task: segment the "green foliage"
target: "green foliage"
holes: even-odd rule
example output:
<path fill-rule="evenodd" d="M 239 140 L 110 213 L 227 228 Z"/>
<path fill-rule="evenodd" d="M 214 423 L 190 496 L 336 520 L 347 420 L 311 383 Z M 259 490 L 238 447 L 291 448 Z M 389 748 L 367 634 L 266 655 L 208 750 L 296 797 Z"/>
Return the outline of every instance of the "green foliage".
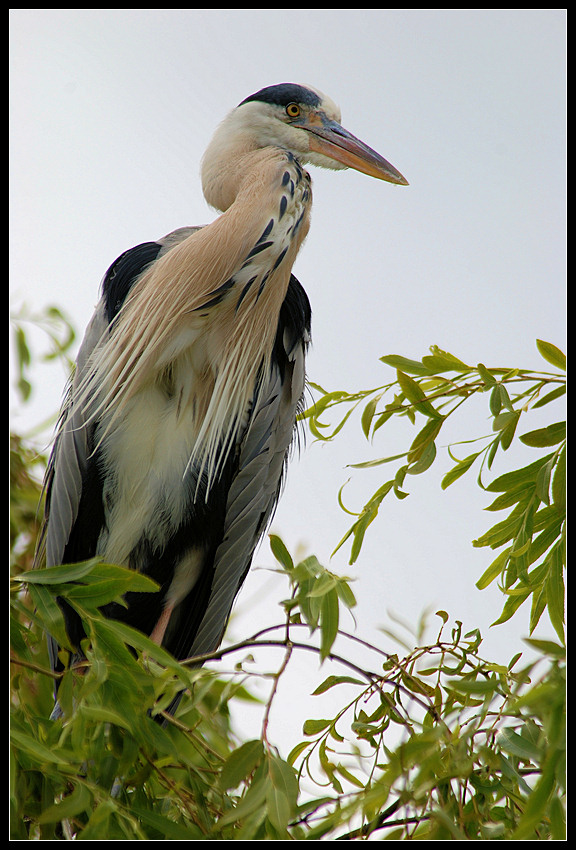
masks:
<path fill-rule="evenodd" d="M 564 702 L 563 649 L 550 643 L 541 682 L 529 685 L 541 661 L 514 672 L 517 657 L 507 667 L 485 661 L 479 655 L 481 637 L 477 631 L 462 635 L 461 622 L 452 628 L 450 638 L 442 637 L 448 615 L 439 611 L 443 624 L 434 643 L 416 648 L 404 658 L 388 654 L 368 685 L 347 676 L 329 676 L 314 693 L 345 685 L 348 696 L 333 717 L 307 721 L 303 730 L 310 741 L 297 744 L 287 760 L 298 765 L 300 775 L 333 792 L 338 802 L 317 800 L 306 822 L 310 829 L 307 839 L 327 837 L 344 823 L 362 823 L 341 837 L 360 838 L 386 827 L 388 839 L 462 840 L 519 837 L 562 838 L 563 830 L 561 796 L 563 784 Z M 544 687 L 551 702 L 542 698 Z M 401 739 L 394 748 L 388 742 Z M 323 807 L 332 811 L 320 816 Z M 549 751 L 554 741 L 554 757 Z"/>
<path fill-rule="evenodd" d="M 561 838 L 563 834 L 564 742 L 564 652 L 557 643 L 532 641 L 542 657 L 518 670 L 518 655 L 506 666 L 481 658 L 479 631 L 465 633 L 458 621 L 445 637 L 449 616 L 440 610 L 441 626 L 435 640 L 402 656 L 366 645 L 374 661 L 370 667 L 353 663 L 321 633 L 319 647 L 305 637 L 318 630 L 333 635 L 318 615 L 306 622 L 330 577 L 347 589 L 338 596 L 338 607 L 350 604 L 348 583 L 315 565 L 312 583 L 307 561 L 286 565 L 286 549 L 277 537 L 272 544 L 293 592 L 283 604 L 287 620 L 213 654 L 212 660 L 272 646 L 284 648 L 286 657 L 275 674 L 259 740 L 238 741 L 230 726 L 229 706 L 234 701 L 254 699 L 245 686 L 248 675 L 239 661 L 228 679 L 191 661 L 179 663 L 141 634 L 120 623 L 102 619 L 97 606 L 118 597 L 127 587 L 145 590 L 149 581 L 124 569 L 92 561 L 62 569 L 54 568 L 17 576 L 14 582 L 14 675 L 12 821 L 14 839 L 50 839 L 72 836 L 86 840 L 272 840 L 362 837 L 385 828 L 394 839 Z M 325 675 L 313 695 L 342 692 L 333 715 L 306 720 L 302 739 L 284 759 L 269 741 L 267 720 L 277 681 L 296 652 L 328 658 L 344 672 Z M 82 614 L 88 636 L 83 660 L 60 675 L 59 699 L 65 716 L 49 720 L 53 675 L 48 666 L 42 632 L 46 628 L 66 640 L 55 596 L 64 596 Z M 188 691 L 173 719 L 164 710 L 182 687 Z M 338 628 L 339 642 L 360 640 Z M 34 610 L 24 602 L 24 588 L 32 594 Z M 320 793 L 309 796 L 314 784 Z"/>
<path fill-rule="evenodd" d="M 481 634 L 438 610 L 431 639 L 426 621 L 408 638 L 383 629 L 382 645 L 372 645 L 342 627 L 356 603 L 349 579 L 326 569 L 313 555 L 296 562 L 280 538 L 272 536 L 269 543 L 288 590 L 279 607 L 278 622 L 208 656 L 179 663 L 140 632 L 102 617 L 99 607 L 135 589 L 145 593 L 155 585 L 147 578 L 101 560 L 30 571 L 43 460 L 17 437 L 12 444 L 12 617 L 11 832 L 12 840 L 356 840 L 373 835 L 390 840 L 565 840 L 565 661 L 562 641 L 529 638 L 530 661 L 517 654 L 505 664 L 483 657 Z M 370 440 L 393 415 L 420 426 L 406 453 L 368 463 L 378 466 L 401 460 L 395 476 L 378 489 L 347 535 L 357 559 L 366 530 L 389 492 L 405 499 L 407 475 L 423 473 L 435 461 L 436 440 L 447 418 L 475 393 L 487 393 L 494 430 L 475 455 L 457 459 L 441 483 L 446 488 L 477 464 L 480 484 L 494 500 L 488 510 L 506 512 L 506 519 L 480 536 L 474 544 L 499 551 L 479 581 L 481 587 L 497 579 L 507 601 L 499 621 L 514 614 L 522 600 L 531 595 L 534 625 L 546 610 L 559 638 L 562 633 L 565 434 L 560 422 L 526 432 L 520 438 L 538 457 L 534 462 L 484 483 L 496 453 L 509 448 L 519 422 L 530 410 L 550 404 L 564 391 L 563 379 L 556 374 L 471 367 L 436 348 L 421 361 L 384 357 L 397 371 L 395 382 L 366 393 L 324 393 L 306 416 L 316 437 L 333 438 L 361 405 L 361 426 Z M 301 735 L 287 756 L 276 749 L 269 717 L 287 667 L 305 663 L 312 656 L 321 673 Z M 83 619 L 87 636 L 83 661 L 71 654 L 57 597 L 65 597 Z M 234 732 L 230 708 L 251 702 L 263 713 L 260 733 L 245 741 Z M 59 640 L 63 660 L 72 662 L 61 675 L 50 670 L 45 632 Z M 253 659 L 274 646 L 282 656 L 266 673 L 254 673 Z M 349 406 L 331 433 L 319 418 L 341 403 Z M 553 345 L 540 342 L 539 352 L 558 369 L 563 357 Z M 255 677 L 270 684 L 267 698 L 258 701 L 249 687 Z M 63 715 L 51 718 L 55 680 Z M 173 718 L 166 711 L 176 694 L 186 691 Z M 362 647 L 362 663 L 350 660 L 357 645 Z M 321 699 L 324 709 L 314 711 L 314 701 Z M 383 408 L 386 391 L 395 397 Z"/>
<path fill-rule="evenodd" d="M 61 836 L 61 825 L 77 838 L 122 840 L 218 838 L 231 837 L 236 829 L 235 818 L 225 818 L 237 800 L 218 779 L 230 755 L 234 742 L 229 719 L 229 700 L 253 699 L 240 681 L 225 682 L 210 671 L 176 663 L 169 654 L 140 633 L 120 623 L 104 619 L 97 607 L 120 597 L 127 589 L 150 590 L 154 583 L 130 570 L 93 561 L 65 568 L 51 568 L 16 577 L 14 584 L 15 619 L 12 631 L 18 648 L 14 689 L 18 697 L 12 723 L 15 780 L 12 793 L 14 837 L 48 839 Z M 50 673 L 42 633 L 47 629 L 66 645 L 66 636 L 55 596 L 63 596 L 82 616 L 87 632 L 86 661 L 75 663 L 61 676 Z M 176 694 L 184 688 L 192 688 L 194 697 L 182 702 L 176 719 L 163 726 L 156 721 Z M 59 677 L 59 700 L 65 717 L 51 720 L 52 680 Z M 35 607 L 31 610 L 23 599 L 25 586 Z"/>
<path fill-rule="evenodd" d="M 22 401 L 28 401 L 32 391 L 30 375 L 36 362 L 47 363 L 61 361 L 68 372 L 72 367 L 72 361 L 69 356 L 76 337 L 75 331 L 69 320 L 61 310 L 54 306 L 48 306 L 39 313 L 32 313 L 23 305 L 12 318 L 13 328 L 13 345 L 17 372 L 15 384 Z M 41 330 L 48 341 L 49 349 L 39 356 L 34 354 L 26 329 L 27 325 Z"/>
<path fill-rule="evenodd" d="M 41 500 L 41 488 L 40 481 L 46 461 L 45 457 L 32 448 L 18 435 L 10 434 L 10 533 L 11 569 L 26 570 L 32 567 L 40 527 L 39 518 L 39 507 Z"/>
<path fill-rule="evenodd" d="M 322 391 L 320 399 L 303 414 L 316 438 L 328 441 L 338 434 L 353 412 L 362 405 L 361 426 L 366 438 L 372 440 L 391 417 L 404 417 L 420 428 L 406 452 L 350 465 L 359 470 L 398 462 L 394 475 L 377 489 L 358 513 L 344 507 L 341 490 L 339 497 L 343 509 L 357 518 L 336 548 L 351 540 L 350 564 L 359 557 L 366 531 L 377 516 L 383 501 L 390 492 L 404 500 L 408 477 L 425 473 L 437 458 L 437 440 L 446 422 L 472 397 L 486 394 L 493 433 L 476 439 L 467 438 L 459 444 L 480 443 L 480 448 L 461 459 L 454 455 L 455 443 L 448 450 L 454 465 L 442 478 L 441 489 L 447 489 L 475 466 L 478 470 L 478 483 L 488 494 L 498 494 L 486 509 L 507 515 L 474 541 L 474 546 L 500 550 L 476 584 L 481 590 L 497 579 L 507 600 L 496 624 L 508 620 L 525 600 L 531 599 L 530 631 L 534 630 L 545 609 L 561 643 L 564 639 L 564 592 L 566 501 L 566 420 L 528 431 L 519 437 L 520 442 L 534 450 L 538 458 L 526 466 L 504 474 L 487 484 L 483 482 L 498 453 L 510 449 L 519 425 L 530 412 L 555 402 L 565 394 L 565 374 L 510 368 L 488 368 L 480 363 L 475 368 L 435 346 L 419 361 L 392 354 L 380 360 L 396 370 L 396 380 L 375 389 L 353 393 Z M 565 355 L 553 344 L 537 340 L 537 348 L 546 361 L 559 369 L 565 369 Z M 346 411 L 334 427 L 322 421 L 328 412 L 344 407 Z M 387 404 L 383 401 L 386 394 L 394 396 Z"/>
<path fill-rule="evenodd" d="M 291 622 L 305 622 L 309 627 L 312 635 L 318 628 L 321 636 L 320 645 L 321 661 L 328 657 L 339 630 L 339 608 L 341 603 L 349 609 L 355 607 L 356 601 L 347 577 L 340 577 L 324 568 L 314 556 L 310 556 L 296 566 L 280 538 L 272 534 L 270 538 L 272 551 L 290 578 L 293 589 L 291 599 L 284 602 L 285 608 L 289 615 L 296 608 L 296 614 L 291 618 Z"/>
<path fill-rule="evenodd" d="M 98 609 L 130 590 L 154 590 L 154 583 L 133 571 L 93 560 L 84 563 L 32 571 L 13 578 L 14 710 L 13 714 L 14 782 L 12 790 L 14 838 L 58 838 L 63 824 L 77 838 L 128 840 L 145 839 L 288 839 L 288 827 L 296 816 L 299 787 L 295 771 L 265 739 L 238 744 L 229 726 L 229 701 L 255 700 L 244 686 L 245 673 L 239 669 L 227 682 L 208 669 L 198 669 L 197 659 L 181 664 L 139 632 L 119 622 L 104 619 Z M 310 632 L 321 631 L 319 656 L 328 656 L 337 630 L 331 617 L 325 616 L 326 570 L 304 563 L 293 566 L 289 581 L 294 593 L 284 606 L 291 611 L 287 622 L 296 621 L 292 600 L 301 598 Z M 84 648 L 86 660 L 74 662 L 56 597 L 66 599 L 83 619 L 87 635 Z M 46 630 L 59 640 L 72 662 L 62 675 L 50 671 L 43 636 Z M 263 633 L 212 655 L 213 659 L 251 647 L 287 644 Z M 59 679 L 58 700 L 65 716 L 50 720 L 53 680 Z M 180 704 L 175 719 L 166 713 L 166 708 L 183 688 L 191 695 Z M 336 586 L 347 586 L 345 581 L 334 576 Z M 350 601 L 349 589 L 342 595 Z"/>

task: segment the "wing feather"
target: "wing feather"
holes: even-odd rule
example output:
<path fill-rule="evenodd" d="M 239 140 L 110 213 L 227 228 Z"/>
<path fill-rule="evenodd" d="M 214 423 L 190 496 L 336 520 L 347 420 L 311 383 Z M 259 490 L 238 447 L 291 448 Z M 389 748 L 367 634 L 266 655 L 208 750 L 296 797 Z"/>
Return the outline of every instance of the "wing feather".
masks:
<path fill-rule="evenodd" d="M 46 478 L 46 507 L 44 525 L 44 536 L 47 567 L 63 563 L 64 552 L 77 517 L 90 450 L 90 426 L 87 421 L 85 409 L 72 409 L 74 393 L 85 372 L 87 362 L 100 341 L 108 326 L 105 304 L 101 300 L 88 327 L 77 358 L 76 367 L 67 392 L 60 419 L 60 424 L 49 462 Z"/>
<path fill-rule="evenodd" d="M 260 397 L 260 401 L 240 446 L 238 471 L 229 490 L 223 539 L 217 550 L 214 562 L 214 575 L 209 601 L 189 654 L 196 655 L 214 651 L 220 643 L 235 597 L 247 574 L 256 548 L 274 512 L 280 492 L 286 458 L 293 440 L 297 410 L 304 390 L 304 346 L 294 351 L 283 376 L 277 365 L 273 366 L 266 390 Z"/>
<path fill-rule="evenodd" d="M 150 264 L 189 237 L 199 227 L 182 227 L 168 234 L 156 242 L 144 243 L 123 253 L 108 270 L 102 282 L 102 297 L 88 326 L 78 354 L 74 372 L 69 383 L 59 419 L 59 423 L 45 478 L 46 507 L 43 528 L 36 558 L 37 567 L 45 553 L 47 566 L 60 565 L 63 561 L 65 550 L 78 515 L 89 458 L 93 450 L 92 439 L 94 423 L 90 421 L 90 395 L 86 397 L 81 405 L 73 403 L 89 369 L 89 365 L 96 350 L 107 334 L 111 323 L 121 308 L 132 286 Z"/>

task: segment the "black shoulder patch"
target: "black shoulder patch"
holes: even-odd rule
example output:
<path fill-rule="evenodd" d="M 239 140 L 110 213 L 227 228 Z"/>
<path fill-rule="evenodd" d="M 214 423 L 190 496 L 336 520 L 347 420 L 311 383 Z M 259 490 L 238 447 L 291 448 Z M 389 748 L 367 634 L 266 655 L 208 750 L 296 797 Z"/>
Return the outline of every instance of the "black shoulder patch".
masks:
<path fill-rule="evenodd" d="M 295 276 L 291 274 L 289 285 L 285 299 L 282 306 L 280 315 L 285 324 L 290 324 L 294 329 L 296 335 L 302 337 L 310 334 L 311 330 L 311 307 L 309 299 L 305 290 Z"/>
<path fill-rule="evenodd" d="M 142 273 L 157 257 L 162 247 L 158 242 L 146 242 L 127 250 L 111 265 L 106 273 L 102 287 L 103 295 L 105 299 L 107 317 L 109 324 L 113 321 L 121 308 L 134 282 Z"/>
<path fill-rule="evenodd" d="M 303 103 L 312 107 L 319 107 L 321 100 L 317 93 L 301 85 L 290 83 L 284 83 L 282 84 L 266 87 L 248 97 L 237 106 L 253 101 L 258 101 L 283 106 L 287 106 L 290 102 Z"/>
<path fill-rule="evenodd" d="M 286 359 L 286 332 L 288 336 L 290 349 L 292 349 L 299 343 L 306 349 L 309 343 L 311 327 L 311 309 L 308 297 L 304 289 L 295 276 L 291 275 L 288 289 L 280 311 L 276 337 L 273 352 L 273 356 L 283 376 Z"/>

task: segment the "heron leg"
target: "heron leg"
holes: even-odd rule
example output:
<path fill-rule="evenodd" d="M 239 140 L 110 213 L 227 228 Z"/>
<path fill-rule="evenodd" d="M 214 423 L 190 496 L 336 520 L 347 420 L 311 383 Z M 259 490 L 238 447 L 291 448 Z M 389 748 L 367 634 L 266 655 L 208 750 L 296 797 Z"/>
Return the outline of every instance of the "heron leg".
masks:
<path fill-rule="evenodd" d="M 161 646 L 174 609 L 184 600 L 197 581 L 201 573 L 206 555 L 204 549 L 198 548 L 191 548 L 183 554 L 176 566 L 170 586 L 164 598 L 164 607 L 150 637 L 153 642 Z"/>
<path fill-rule="evenodd" d="M 153 630 L 150 635 L 150 638 L 156 645 L 161 646 L 167 628 L 174 608 L 173 604 L 167 604 L 164 608 Z"/>

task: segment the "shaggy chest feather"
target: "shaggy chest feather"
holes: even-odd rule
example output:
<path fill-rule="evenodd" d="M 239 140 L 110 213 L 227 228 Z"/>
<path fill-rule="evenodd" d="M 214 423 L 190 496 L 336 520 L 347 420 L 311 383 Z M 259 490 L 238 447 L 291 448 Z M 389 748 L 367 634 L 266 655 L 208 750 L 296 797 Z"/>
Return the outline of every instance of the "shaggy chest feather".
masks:
<path fill-rule="evenodd" d="M 280 310 L 287 291 L 292 265 L 307 231 L 311 196 L 309 176 L 292 156 L 282 154 L 267 175 L 275 190 L 266 192 L 266 208 L 258 210 L 259 229 L 229 276 L 217 282 L 192 299 L 189 287 L 200 285 L 190 280 L 184 290 L 172 252 L 142 277 L 109 339 L 100 350 L 97 375 L 105 376 L 100 383 L 98 439 L 101 449 L 106 482 L 104 505 L 106 523 L 99 540 L 99 553 L 114 563 L 127 563 L 131 552 L 153 527 L 152 549 L 160 550 L 181 522 L 200 488 L 205 498 L 250 422 L 250 413 L 258 399 L 259 389 L 269 369 Z M 163 296 L 168 308 L 160 312 L 172 318 L 151 339 L 143 322 Z M 180 246 L 189 268 L 190 253 L 211 244 L 205 234 L 214 225 L 208 225 Z M 121 345 L 122 338 L 140 342 L 138 347 L 129 353 Z M 252 204 L 244 203 L 244 215 L 256 215 Z M 133 433 L 140 433 L 141 439 L 134 445 Z M 170 287 L 181 293 L 179 303 Z M 239 216 L 243 209 L 229 210 Z"/>

